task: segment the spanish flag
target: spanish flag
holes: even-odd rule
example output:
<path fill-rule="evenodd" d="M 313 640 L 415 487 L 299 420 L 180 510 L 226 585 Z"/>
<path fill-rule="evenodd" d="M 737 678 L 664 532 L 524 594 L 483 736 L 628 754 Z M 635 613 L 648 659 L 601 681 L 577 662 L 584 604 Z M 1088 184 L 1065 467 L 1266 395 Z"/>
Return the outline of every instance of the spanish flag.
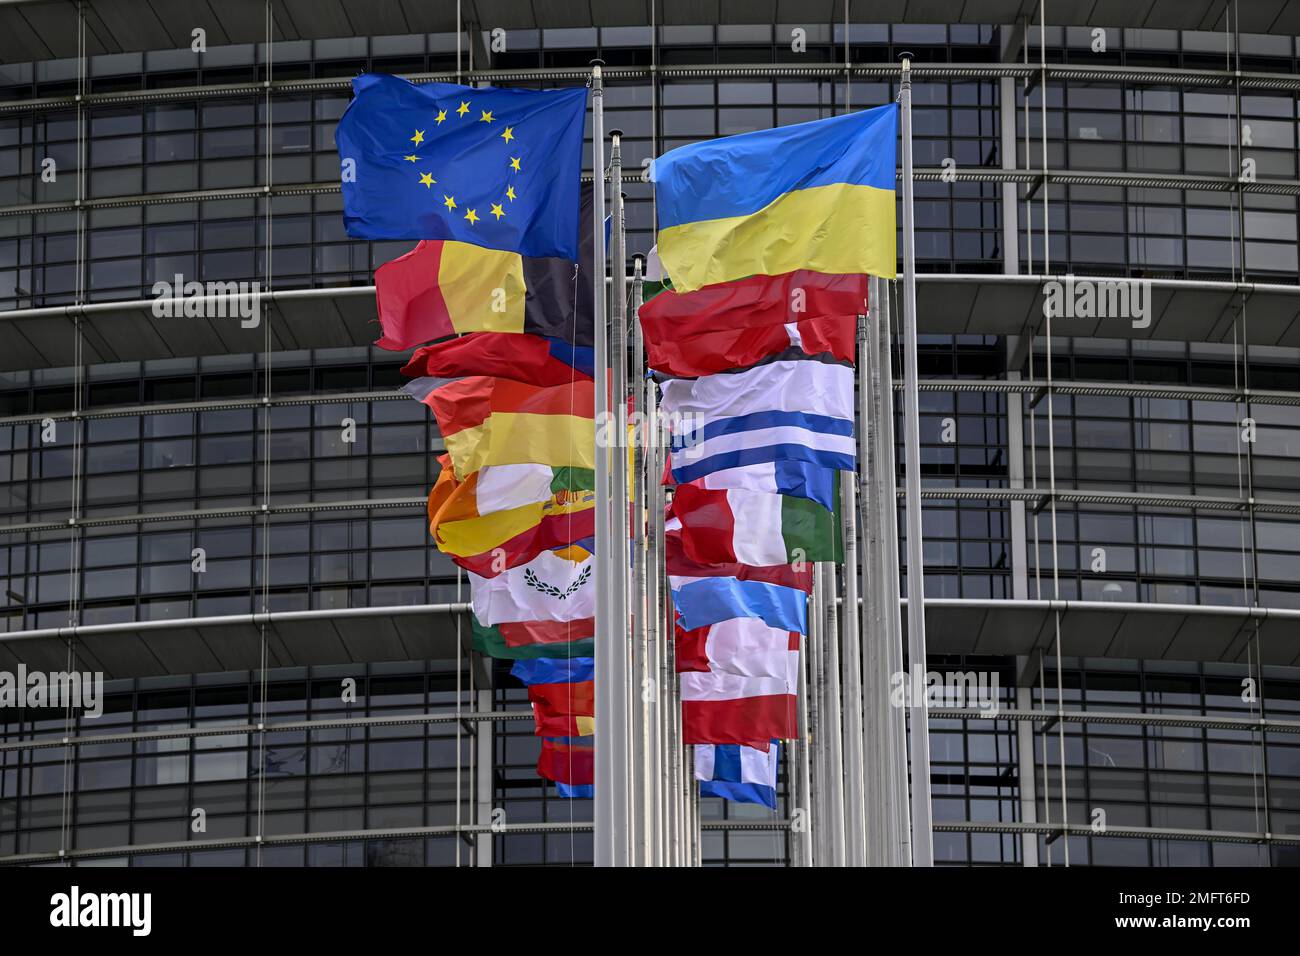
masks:
<path fill-rule="evenodd" d="M 652 169 L 659 227 L 658 252 L 677 292 L 689 292 L 705 286 L 755 275 L 777 276 L 803 269 L 830 274 L 864 273 L 892 279 L 896 272 L 895 182 L 896 175 L 897 105 L 892 105 L 791 126 L 753 132 L 680 147 L 655 160 Z"/>
<path fill-rule="evenodd" d="M 455 478 L 449 454 L 439 458 L 442 469 L 428 499 L 429 530 L 439 548 L 460 566 L 487 578 L 532 560 L 542 551 L 565 546 L 594 535 L 593 473 L 586 470 L 527 464 L 485 466 L 462 482 Z"/>
<path fill-rule="evenodd" d="M 594 391 L 592 381 L 549 387 L 538 387 L 506 379 L 484 376 L 472 376 L 449 381 L 429 378 L 415 379 L 403 389 L 432 410 L 445 442 L 457 480 L 464 480 L 485 465 L 538 464 L 594 470 Z"/>

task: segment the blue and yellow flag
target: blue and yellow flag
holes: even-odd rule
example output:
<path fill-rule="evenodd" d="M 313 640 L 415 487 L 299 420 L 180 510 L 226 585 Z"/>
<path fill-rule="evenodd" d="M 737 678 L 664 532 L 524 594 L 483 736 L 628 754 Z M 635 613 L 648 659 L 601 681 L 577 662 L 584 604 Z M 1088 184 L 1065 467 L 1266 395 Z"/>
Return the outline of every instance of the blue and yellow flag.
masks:
<path fill-rule="evenodd" d="M 895 204 L 897 105 L 891 105 L 822 120 L 717 139 L 672 150 L 654 162 L 652 174 L 656 189 L 659 257 L 678 292 L 755 275 L 780 275 L 801 269 L 830 274 L 865 273 L 893 279 L 896 271 Z"/>
<path fill-rule="evenodd" d="M 353 80 L 354 99 L 338 123 L 336 138 L 340 158 L 345 221 L 348 234 L 354 238 L 452 240 L 532 256 L 578 260 L 581 157 L 587 94 L 585 87 L 546 91 L 467 87 L 436 82 L 417 86 L 391 75 L 365 74 Z"/>

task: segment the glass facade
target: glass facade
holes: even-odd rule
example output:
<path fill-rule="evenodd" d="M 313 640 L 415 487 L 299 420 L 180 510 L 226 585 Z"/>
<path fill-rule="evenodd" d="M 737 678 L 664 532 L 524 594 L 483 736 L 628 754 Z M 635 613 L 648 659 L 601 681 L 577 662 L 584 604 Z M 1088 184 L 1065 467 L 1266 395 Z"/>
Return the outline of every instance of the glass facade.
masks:
<path fill-rule="evenodd" d="M 629 253 L 654 245 L 653 192 L 641 173 L 654 155 L 697 140 L 822 118 L 895 99 L 899 53 L 914 55 L 917 270 L 982 277 L 1078 274 L 1162 280 L 1297 287 L 1298 38 L 1110 28 L 1046 27 L 1044 35 L 1001 26 L 821 23 L 472 29 L 459 49 L 455 34 L 356 37 L 124 53 L 0 66 L 0 341 L 40 352 L 37 322 L 63 320 L 85 304 L 130 309 L 176 278 L 341 295 L 412 244 L 350 240 L 344 233 L 334 132 L 356 73 L 371 70 L 518 86 L 582 85 L 593 57 L 606 61 L 605 129 L 622 129 Z M 363 346 L 299 346 L 267 317 L 267 348 L 181 343 L 161 318 L 134 324 L 150 348 L 114 361 L 39 364 L 0 372 L 0 645 L 22 660 L 21 635 L 72 625 L 90 628 L 232 616 L 444 605 L 464 598 L 454 566 L 429 545 L 422 511 L 442 444 L 425 408 L 397 393 L 403 356 Z M 499 662 L 477 675 L 467 658 L 135 676 L 109 682 L 104 717 L 66 722 L 63 712 L 0 710 L 0 861 L 89 865 L 408 865 L 586 863 L 591 857 L 590 802 L 560 800 L 535 775 L 538 744 L 527 719 L 469 720 L 471 710 L 526 711 L 527 695 Z M 1059 324 L 1054 335 L 922 334 L 919 355 L 926 596 L 978 602 L 1040 599 L 1300 610 L 1300 348 L 1252 341 L 1244 295 L 1233 328 L 1218 338 L 1086 338 Z M 1070 656 L 1037 662 L 1012 655 L 933 659 L 930 665 L 996 672 L 1007 717 L 931 716 L 936 860 L 951 865 L 1078 863 L 1142 865 L 1285 865 L 1300 862 L 1300 670 L 1245 650 L 1229 661 Z M 706 865 L 786 865 L 792 856 L 785 766 L 778 812 L 703 799 L 701 857 Z M 103 355 L 98 312 L 44 330 Z M 1017 824 L 1089 824 L 1099 809 L 1117 834 L 1021 833 Z M 1015 716 L 1061 710 L 1105 716 L 1058 723 Z M 483 821 L 486 807 L 519 831 L 456 830 Z M 115 739 L 64 747 L 60 738 L 83 735 Z"/>

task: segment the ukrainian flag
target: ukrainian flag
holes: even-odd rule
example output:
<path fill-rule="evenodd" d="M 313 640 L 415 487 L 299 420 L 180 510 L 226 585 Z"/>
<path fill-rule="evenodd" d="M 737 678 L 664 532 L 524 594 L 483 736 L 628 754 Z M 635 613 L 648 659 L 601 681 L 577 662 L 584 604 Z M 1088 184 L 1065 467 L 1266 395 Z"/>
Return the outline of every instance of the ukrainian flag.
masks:
<path fill-rule="evenodd" d="M 865 273 L 892 279 L 896 272 L 895 188 L 896 173 L 897 105 L 892 105 L 791 126 L 737 135 L 674 149 L 653 163 L 659 231 L 658 250 L 666 272 L 679 292 L 754 275 L 780 275 L 801 269 L 831 274 Z"/>

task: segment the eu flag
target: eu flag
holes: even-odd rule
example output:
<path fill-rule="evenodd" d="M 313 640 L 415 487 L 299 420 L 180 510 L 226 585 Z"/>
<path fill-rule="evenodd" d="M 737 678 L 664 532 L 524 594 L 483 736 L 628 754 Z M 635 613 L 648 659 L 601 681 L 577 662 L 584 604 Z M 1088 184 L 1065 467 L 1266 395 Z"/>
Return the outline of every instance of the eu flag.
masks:
<path fill-rule="evenodd" d="M 414 85 L 393 75 L 365 74 L 353 80 L 354 99 L 337 125 L 336 137 L 341 165 L 345 224 L 352 238 L 453 240 L 533 256 L 578 260 L 581 154 L 587 94 L 585 87 L 545 91 L 470 87 L 441 83 Z"/>

